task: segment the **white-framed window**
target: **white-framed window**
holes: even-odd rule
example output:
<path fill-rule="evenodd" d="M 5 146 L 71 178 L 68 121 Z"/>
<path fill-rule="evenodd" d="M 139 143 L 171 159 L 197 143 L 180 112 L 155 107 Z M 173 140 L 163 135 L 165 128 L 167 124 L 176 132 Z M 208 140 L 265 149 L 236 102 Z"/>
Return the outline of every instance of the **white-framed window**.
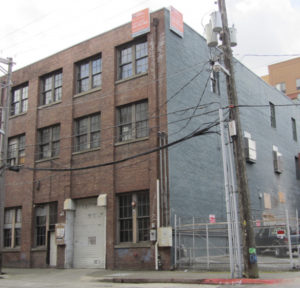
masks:
<path fill-rule="evenodd" d="M 147 137 L 149 133 L 148 122 L 148 100 L 140 102 L 122 106 L 117 108 L 117 141 L 120 142 L 142 138 Z"/>
<path fill-rule="evenodd" d="M 75 152 L 87 150 L 95 148 L 100 147 L 100 134 L 101 122 L 100 113 L 99 113 L 91 115 L 87 116 L 86 116 L 75 120 Z"/>
<path fill-rule="evenodd" d="M 92 89 L 99 87 L 101 87 L 102 83 L 102 61 L 101 54 L 82 61 L 76 64 L 77 74 L 77 83 L 76 92 L 79 93 L 85 92 Z"/>
<path fill-rule="evenodd" d="M 27 112 L 28 108 L 28 83 L 19 86 L 12 89 L 11 104 L 10 115 L 12 116 L 20 114 Z"/>
<path fill-rule="evenodd" d="M 13 248 L 21 246 L 21 239 L 22 213 L 22 209 L 19 207 L 15 208 L 9 208 L 5 209 L 4 216 L 4 248 Z"/>

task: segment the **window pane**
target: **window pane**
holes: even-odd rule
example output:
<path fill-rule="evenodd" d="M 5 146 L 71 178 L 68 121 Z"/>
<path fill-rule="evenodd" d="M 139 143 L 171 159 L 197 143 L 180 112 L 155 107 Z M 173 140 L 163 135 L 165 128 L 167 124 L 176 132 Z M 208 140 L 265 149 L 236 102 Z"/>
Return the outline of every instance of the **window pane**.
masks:
<path fill-rule="evenodd" d="M 120 235 L 120 242 L 131 242 L 133 238 L 132 219 L 132 208 L 131 203 L 132 199 L 130 194 L 125 195 L 119 196 L 119 215 Z"/>
<path fill-rule="evenodd" d="M 129 106 L 127 106 L 119 108 L 119 124 L 127 124 L 132 122 L 132 109 L 131 105 Z"/>
<path fill-rule="evenodd" d="M 20 104 L 21 103 L 17 102 L 15 103 L 14 104 L 13 108 L 12 112 L 13 110 L 13 115 L 15 115 L 19 114 L 20 108 Z"/>
<path fill-rule="evenodd" d="M 148 104 L 147 102 L 144 102 L 136 104 L 136 137 L 138 138 L 147 137 L 148 135 Z"/>
<path fill-rule="evenodd" d="M 55 101 L 60 101 L 62 96 L 62 88 L 60 87 L 58 88 L 56 88 L 54 92 L 54 101 L 57 102 Z"/>
<path fill-rule="evenodd" d="M 88 118 L 82 118 L 84 119 L 77 120 L 77 135 L 79 135 L 84 134 L 88 132 Z"/>
<path fill-rule="evenodd" d="M 44 103 L 42 104 L 48 104 L 52 103 L 52 91 L 47 91 L 49 92 L 45 92 L 44 95 Z"/>
<path fill-rule="evenodd" d="M 128 63 L 132 61 L 132 49 L 133 48 L 130 47 L 126 48 L 122 50 L 121 51 L 121 64 L 123 64 Z"/>
<path fill-rule="evenodd" d="M 102 69 L 101 64 L 101 58 L 97 59 L 92 61 L 92 74 L 94 75 L 100 73 Z"/>
<path fill-rule="evenodd" d="M 148 104 L 147 102 L 144 102 L 136 104 L 136 121 L 138 121 L 147 120 L 148 116 Z"/>
<path fill-rule="evenodd" d="M 87 135 L 84 135 L 76 137 L 76 144 L 75 151 L 79 151 L 84 150 L 88 148 L 87 143 Z"/>
<path fill-rule="evenodd" d="M 79 81 L 79 88 L 78 86 L 79 92 L 84 92 L 89 90 L 89 80 L 90 79 L 86 78 Z"/>
<path fill-rule="evenodd" d="M 59 156 L 60 148 L 60 143 L 58 140 L 57 142 L 53 142 L 52 145 L 52 155 L 49 157 L 54 157 Z"/>
<path fill-rule="evenodd" d="M 85 64 L 81 64 L 79 70 L 80 76 L 79 74 L 79 79 L 83 79 L 84 78 L 89 77 L 89 63 L 83 63 Z"/>
<path fill-rule="evenodd" d="M 60 136 L 60 126 L 56 126 L 52 128 L 52 141 L 54 141 L 59 140 Z"/>
<path fill-rule="evenodd" d="M 44 81 L 44 91 L 52 90 L 52 75 L 51 77 L 45 78 Z"/>
<path fill-rule="evenodd" d="M 91 141 L 90 146 L 91 148 L 95 148 L 100 146 L 100 132 L 94 132 L 96 133 L 92 133 L 91 136 Z"/>
<path fill-rule="evenodd" d="M 4 224 L 12 224 L 13 212 L 15 211 L 12 209 L 7 209 L 9 210 L 5 210 L 5 213 Z"/>
<path fill-rule="evenodd" d="M 148 47 L 147 42 L 145 42 L 143 43 L 137 44 L 136 47 L 136 59 L 138 59 L 144 57 L 148 55 Z"/>
<path fill-rule="evenodd" d="M 15 236 L 14 234 L 15 238 L 15 246 L 17 246 L 17 247 L 21 245 L 21 229 L 19 228 L 15 228 Z"/>
<path fill-rule="evenodd" d="M 121 79 L 124 79 L 132 76 L 132 64 L 130 64 L 132 63 L 121 66 Z"/>
<path fill-rule="evenodd" d="M 28 99 L 28 86 L 24 86 L 26 87 L 23 87 L 22 99 Z"/>
<path fill-rule="evenodd" d="M 17 223 L 21 223 L 22 219 L 22 210 L 23 209 L 19 208 L 17 209 L 16 210 L 15 222 Z"/>
<path fill-rule="evenodd" d="M 98 131 L 100 128 L 100 116 L 98 115 L 93 115 L 95 116 L 91 116 L 91 132 Z"/>
<path fill-rule="evenodd" d="M 11 229 L 4 229 L 4 247 L 9 247 L 7 248 L 11 247 Z"/>
<path fill-rule="evenodd" d="M 40 157 L 41 159 L 46 158 L 50 158 L 51 156 L 50 149 L 50 145 L 48 144 L 46 145 L 42 145 L 41 148 L 41 152 Z"/>
<path fill-rule="evenodd" d="M 97 74 L 93 76 L 92 79 L 92 88 L 98 87 L 102 85 L 102 78 L 101 74 Z"/>
<path fill-rule="evenodd" d="M 24 100 L 22 100 L 21 105 L 21 111 L 19 112 L 26 112 L 28 108 L 28 100 L 26 99 Z"/>
<path fill-rule="evenodd" d="M 50 139 L 50 129 L 48 128 L 44 128 L 46 129 L 42 129 L 40 132 L 40 141 L 42 144 L 47 143 L 49 143 Z"/>
<path fill-rule="evenodd" d="M 141 193 L 137 193 L 138 209 L 138 231 L 139 241 L 148 241 L 150 238 L 150 228 L 149 199 L 149 193 L 147 192 L 143 192 Z"/>
<path fill-rule="evenodd" d="M 54 87 L 57 88 L 62 86 L 62 73 L 59 73 L 55 75 L 54 78 Z"/>
<path fill-rule="evenodd" d="M 148 68 L 148 58 L 143 58 L 136 61 L 136 74 L 144 73 L 147 72 Z"/>
<path fill-rule="evenodd" d="M 19 90 L 15 90 L 14 93 L 13 102 L 17 102 L 20 101 L 21 89 L 17 89 Z"/>

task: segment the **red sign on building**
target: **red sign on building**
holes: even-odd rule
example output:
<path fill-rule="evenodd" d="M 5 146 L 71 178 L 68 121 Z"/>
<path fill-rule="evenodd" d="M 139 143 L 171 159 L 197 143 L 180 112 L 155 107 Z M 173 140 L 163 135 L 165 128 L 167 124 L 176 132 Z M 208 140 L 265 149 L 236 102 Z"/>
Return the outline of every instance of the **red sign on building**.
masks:
<path fill-rule="evenodd" d="M 136 37 L 149 32 L 150 30 L 150 19 L 149 8 L 147 8 L 132 15 L 132 37 Z"/>
<path fill-rule="evenodd" d="M 170 29 L 181 37 L 183 37 L 184 30 L 183 19 L 183 15 L 173 7 L 171 5 L 170 10 Z"/>

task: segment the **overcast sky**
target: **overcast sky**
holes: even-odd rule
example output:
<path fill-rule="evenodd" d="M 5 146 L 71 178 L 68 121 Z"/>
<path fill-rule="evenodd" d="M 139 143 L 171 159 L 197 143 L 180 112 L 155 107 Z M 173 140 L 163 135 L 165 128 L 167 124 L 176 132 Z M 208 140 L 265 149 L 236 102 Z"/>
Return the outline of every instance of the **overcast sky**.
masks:
<path fill-rule="evenodd" d="M 131 14 L 149 7 L 151 12 L 164 7 L 172 6 L 183 13 L 184 22 L 203 35 L 204 29 L 202 25 L 208 22 L 209 14 L 218 8 L 214 0 L 131 0 L 127 1 L 121 0 L 54 0 L 50 1 L 42 0 L 3 0 L 1 7 L 0 44 L 0 58 L 12 57 L 16 63 L 14 69 L 20 68 L 104 32 L 131 21 Z M 300 0 L 226 0 L 227 10 L 230 25 L 234 24 L 238 31 L 238 46 L 233 49 L 235 57 L 260 76 L 267 73 L 267 65 L 300 56 L 300 39 L 299 35 L 300 19 Z M 270 56 L 266 55 L 295 55 L 288 57 Z M 262 56 L 249 56 L 251 55 L 264 55 Z"/>

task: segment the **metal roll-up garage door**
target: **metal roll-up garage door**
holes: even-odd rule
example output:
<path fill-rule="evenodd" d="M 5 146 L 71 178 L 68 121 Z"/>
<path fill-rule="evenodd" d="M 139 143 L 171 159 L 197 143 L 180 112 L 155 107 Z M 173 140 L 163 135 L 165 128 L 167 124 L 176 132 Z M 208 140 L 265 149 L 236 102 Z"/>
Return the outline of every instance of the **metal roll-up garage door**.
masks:
<path fill-rule="evenodd" d="M 90 199 L 76 200 L 76 207 L 74 223 L 74 253 L 73 264 L 74 268 L 105 268 L 106 232 L 106 227 L 105 223 L 106 219 L 106 208 L 97 206 L 97 198 L 88 198 Z"/>

